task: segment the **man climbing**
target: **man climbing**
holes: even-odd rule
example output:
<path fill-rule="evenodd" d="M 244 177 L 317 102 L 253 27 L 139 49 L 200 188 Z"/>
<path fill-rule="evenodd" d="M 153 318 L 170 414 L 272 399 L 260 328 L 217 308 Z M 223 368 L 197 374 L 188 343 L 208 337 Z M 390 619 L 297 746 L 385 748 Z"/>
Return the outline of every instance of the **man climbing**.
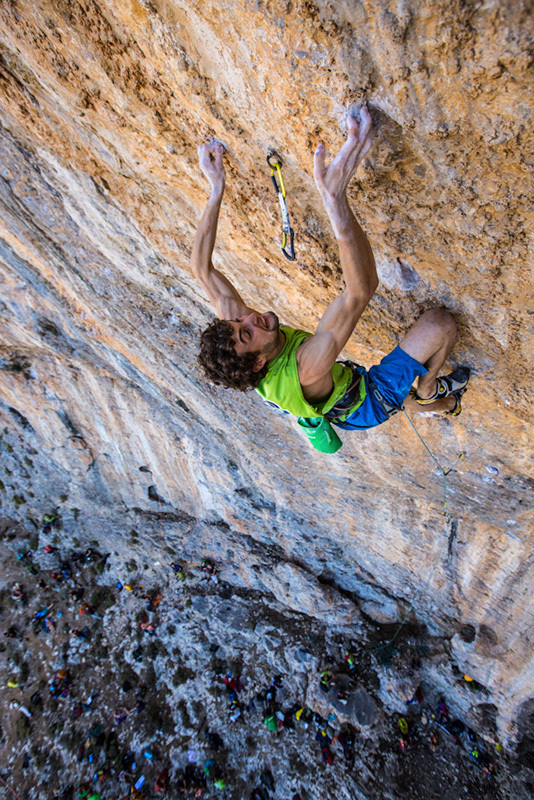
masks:
<path fill-rule="evenodd" d="M 448 376 L 437 376 L 456 339 L 457 329 L 453 316 L 444 309 L 435 308 L 424 312 L 397 347 L 369 371 L 350 362 L 336 361 L 379 285 L 372 248 L 349 206 L 347 192 L 349 182 L 372 145 L 372 122 L 368 109 L 363 105 L 358 118 L 349 114 L 347 139 L 330 164 L 325 164 L 325 147 L 320 143 L 314 155 L 314 180 L 337 239 L 345 289 L 326 309 L 314 334 L 280 325 L 277 315 L 272 311 L 260 314 L 246 304 L 232 285 L 213 265 L 211 260 L 225 184 L 222 144 L 213 142 L 199 146 L 199 166 L 210 183 L 211 193 L 195 237 L 191 257 L 192 271 L 215 306 L 218 317 L 202 334 L 199 361 L 209 379 L 217 384 L 243 391 L 253 388 L 273 407 L 302 418 L 324 418 L 344 429 L 366 429 L 382 423 L 401 408 L 417 378 L 417 390 L 411 404 L 430 405 L 433 410 L 456 416 L 461 412 L 461 399 L 469 378 L 469 369 L 461 367 Z"/>

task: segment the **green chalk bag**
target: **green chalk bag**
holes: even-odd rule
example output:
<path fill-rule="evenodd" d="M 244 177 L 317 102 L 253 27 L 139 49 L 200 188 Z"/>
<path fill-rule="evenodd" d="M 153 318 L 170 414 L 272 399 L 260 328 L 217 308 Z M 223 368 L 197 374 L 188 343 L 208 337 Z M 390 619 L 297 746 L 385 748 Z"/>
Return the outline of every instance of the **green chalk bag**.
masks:
<path fill-rule="evenodd" d="M 329 421 L 324 417 L 306 418 L 302 417 L 298 417 L 298 424 L 304 431 L 313 447 L 323 453 L 332 454 L 337 452 L 342 446 L 342 441 L 332 427 Z"/>

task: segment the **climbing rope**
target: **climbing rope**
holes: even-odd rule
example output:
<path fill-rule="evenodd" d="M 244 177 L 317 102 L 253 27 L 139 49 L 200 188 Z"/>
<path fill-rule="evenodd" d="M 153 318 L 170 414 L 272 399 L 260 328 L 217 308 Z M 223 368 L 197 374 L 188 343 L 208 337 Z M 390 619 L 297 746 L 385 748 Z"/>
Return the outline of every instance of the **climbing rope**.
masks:
<path fill-rule="evenodd" d="M 450 523 L 450 516 L 447 510 L 447 477 L 454 469 L 460 461 L 466 454 L 466 450 L 461 452 L 454 463 L 449 468 L 444 468 L 436 456 L 429 447 L 417 429 L 403 405 L 402 410 L 406 418 L 419 439 L 427 451 L 438 467 L 443 477 L 443 515 Z"/>
<path fill-rule="evenodd" d="M 405 613 L 404 618 L 401 622 L 392 638 L 386 642 L 371 649 L 370 652 L 374 652 L 388 648 L 390 648 L 398 637 L 402 629 L 408 621 L 415 604 L 415 597 L 411 602 L 408 609 Z M 432 578 L 434 571 L 436 562 L 436 558 L 434 558 L 432 564 L 432 568 L 424 585 L 420 591 L 420 595 L 422 596 L 428 587 Z"/>
<path fill-rule="evenodd" d="M 163 529 L 163 512 L 161 506 L 161 498 L 158 492 L 159 521 L 160 523 L 159 529 L 160 539 L 160 556 L 158 569 L 157 584 L 156 584 L 159 589 L 161 582 L 161 573 L 164 556 L 164 550 L 166 543 L 165 537 Z"/>
<path fill-rule="evenodd" d="M 295 260 L 294 239 L 294 233 L 290 223 L 286 200 L 286 191 L 281 169 L 283 163 L 281 157 L 274 148 L 268 147 L 267 162 L 271 170 L 271 178 L 278 197 L 282 216 L 282 225 L 283 229 L 281 250 L 288 260 Z M 275 173 L 277 174 L 279 183 L 277 181 Z M 288 245 L 289 238 L 289 249 L 286 249 Z"/>
<path fill-rule="evenodd" d="M 5 787 L 18 799 L 16 800 L 22 800 L 21 796 L 0 776 L 0 780 Z"/>
<path fill-rule="evenodd" d="M 466 451 L 461 452 L 454 463 L 448 468 L 443 467 L 436 455 L 433 452 L 423 438 L 408 414 L 404 406 L 401 409 L 412 428 L 430 456 L 438 467 L 443 477 L 443 510 L 442 514 L 446 519 L 448 525 L 451 521 L 451 517 L 447 509 L 447 477 L 455 468 L 462 458 L 466 455 Z M 392 646 L 395 641 L 398 637 L 402 629 L 407 622 L 415 604 L 415 597 L 411 603 L 394 635 L 389 641 L 371 649 L 372 653 Z M 432 562 L 432 568 L 425 583 L 419 593 L 422 597 L 428 587 L 433 576 L 437 560 L 435 557 Z"/>

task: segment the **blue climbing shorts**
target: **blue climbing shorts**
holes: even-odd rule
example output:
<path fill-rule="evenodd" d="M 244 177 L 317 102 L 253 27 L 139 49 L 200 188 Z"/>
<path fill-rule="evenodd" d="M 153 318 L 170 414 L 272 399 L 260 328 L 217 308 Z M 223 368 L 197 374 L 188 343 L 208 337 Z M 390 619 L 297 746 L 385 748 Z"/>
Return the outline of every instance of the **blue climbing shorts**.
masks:
<path fill-rule="evenodd" d="M 343 429 L 352 430 L 361 430 L 373 427 L 386 421 L 388 416 L 381 404 L 374 394 L 369 384 L 369 376 L 387 403 L 400 409 L 411 388 L 416 377 L 426 374 L 428 370 L 420 363 L 397 346 L 392 352 L 384 357 L 379 364 L 371 367 L 369 371 L 362 367 L 358 367 L 358 371 L 362 374 L 366 387 L 366 396 L 362 404 L 343 422 L 335 422 L 331 423 Z"/>

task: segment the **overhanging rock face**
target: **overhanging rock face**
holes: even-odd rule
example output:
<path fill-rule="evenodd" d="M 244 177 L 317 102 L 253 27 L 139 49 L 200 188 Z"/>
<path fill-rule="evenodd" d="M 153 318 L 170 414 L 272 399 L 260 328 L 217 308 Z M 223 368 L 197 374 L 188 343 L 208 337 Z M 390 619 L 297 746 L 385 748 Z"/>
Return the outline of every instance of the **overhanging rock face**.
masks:
<path fill-rule="evenodd" d="M 410 606 L 433 631 L 450 638 L 454 661 L 490 691 L 504 736 L 514 737 L 514 721 L 532 705 L 532 694 L 532 404 L 531 163 L 532 154 L 531 35 L 527 4 L 455 3 L 164 2 L 12 2 L 0 8 L 1 216 L 0 401 L 3 509 L 32 518 L 58 506 L 67 536 L 79 526 L 128 552 L 126 520 L 146 521 L 146 557 L 158 546 L 160 531 L 195 556 L 193 542 L 227 565 L 229 581 L 271 593 L 294 609 L 327 615 L 333 624 L 357 625 L 360 609 L 380 622 L 398 620 Z M 448 523 L 442 515 L 442 477 L 401 415 L 375 431 L 344 437 L 344 449 L 334 457 L 312 452 L 290 422 L 267 414 L 260 401 L 207 387 L 195 366 L 197 334 L 213 312 L 187 270 L 192 237 L 206 196 L 206 184 L 196 165 L 196 144 L 214 135 L 226 143 L 228 182 L 215 260 L 251 305 L 275 309 L 284 322 L 311 329 L 341 286 L 336 247 L 310 176 L 313 148 L 322 140 L 331 152 L 341 144 L 343 111 L 363 98 L 370 100 L 378 141 L 352 187 L 351 200 L 377 252 L 381 285 L 346 352 L 368 366 L 389 351 L 421 310 L 440 303 L 457 313 L 462 334 L 453 359 L 472 365 L 474 376 L 460 420 L 421 418 L 420 432 L 447 465 L 465 450 L 466 456 L 448 478 Z M 267 145 L 280 149 L 296 235 L 297 261 L 287 263 L 279 253 L 279 214 L 265 162 Z"/>

